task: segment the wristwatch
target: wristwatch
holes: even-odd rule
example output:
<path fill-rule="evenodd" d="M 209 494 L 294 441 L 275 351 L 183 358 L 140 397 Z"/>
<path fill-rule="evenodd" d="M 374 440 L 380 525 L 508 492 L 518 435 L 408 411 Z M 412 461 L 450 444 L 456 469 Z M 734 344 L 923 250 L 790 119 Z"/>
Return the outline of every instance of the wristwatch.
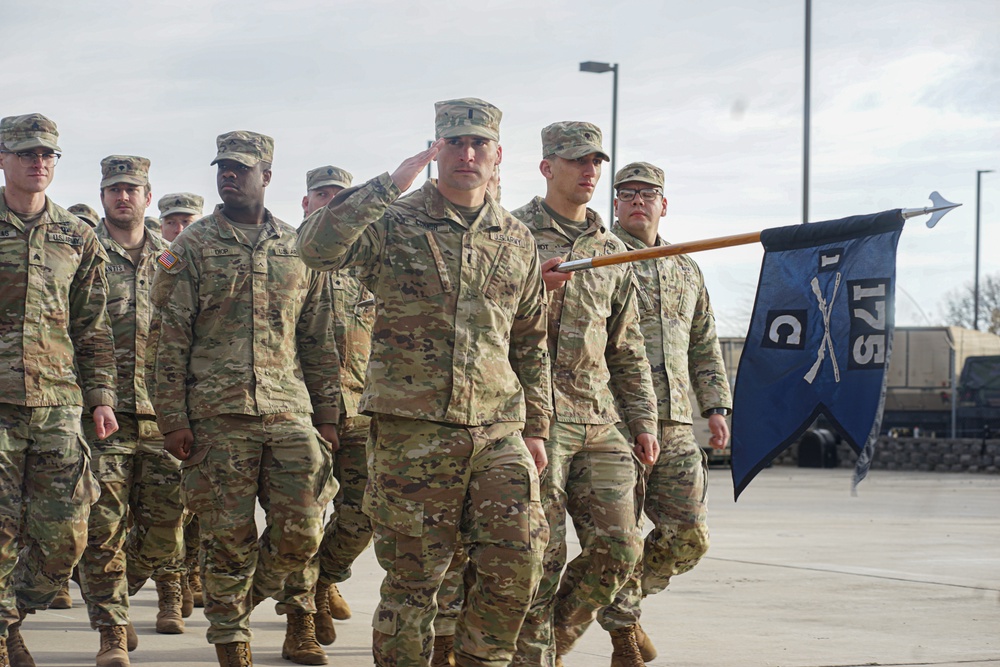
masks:
<path fill-rule="evenodd" d="M 726 416 L 730 413 L 729 409 L 722 407 L 717 407 L 715 408 L 711 408 L 705 411 L 704 416 L 707 417 L 714 415 L 719 415 Z"/>

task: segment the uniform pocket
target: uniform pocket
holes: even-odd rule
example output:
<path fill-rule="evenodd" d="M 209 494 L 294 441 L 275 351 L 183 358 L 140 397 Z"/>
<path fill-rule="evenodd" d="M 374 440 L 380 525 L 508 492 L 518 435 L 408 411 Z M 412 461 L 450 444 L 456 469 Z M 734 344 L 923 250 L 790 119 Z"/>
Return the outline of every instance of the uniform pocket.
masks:
<path fill-rule="evenodd" d="M 73 501 L 79 504 L 90 506 L 96 503 L 100 497 L 100 485 L 93 471 L 90 448 L 82 436 L 78 436 L 78 442 L 81 450 L 80 469 L 72 495 Z"/>
<path fill-rule="evenodd" d="M 405 300 L 418 300 L 428 298 L 446 292 L 450 292 L 452 288 L 449 272 L 438 244 L 431 233 L 426 232 L 421 236 L 416 236 L 389 246 L 386 251 L 398 288 Z"/>
<path fill-rule="evenodd" d="M 220 508 L 221 504 L 216 483 L 209 471 L 209 467 L 205 462 L 211 447 L 206 446 L 195 448 L 190 457 L 181 463 L 181 499 L 185 509 L 194 514 L 202 514 Z"/>

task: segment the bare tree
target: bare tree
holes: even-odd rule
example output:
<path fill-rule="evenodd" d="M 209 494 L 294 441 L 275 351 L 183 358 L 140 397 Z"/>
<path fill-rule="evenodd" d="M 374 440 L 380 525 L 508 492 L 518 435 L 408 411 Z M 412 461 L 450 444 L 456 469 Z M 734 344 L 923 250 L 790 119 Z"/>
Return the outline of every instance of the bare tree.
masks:
<path fill-rule="evenodd" d="M 978 322 L 980 329 L 996 334 L 1000 334 L 1000 273 L 984 276 L 980 283 Z M 949 324 L 972 328 L 973 324 L 974 294 L 974 286 L 972 281 L 963 287 L 953 290 L 947 294 L 943 305 L 945 321 Z"/>

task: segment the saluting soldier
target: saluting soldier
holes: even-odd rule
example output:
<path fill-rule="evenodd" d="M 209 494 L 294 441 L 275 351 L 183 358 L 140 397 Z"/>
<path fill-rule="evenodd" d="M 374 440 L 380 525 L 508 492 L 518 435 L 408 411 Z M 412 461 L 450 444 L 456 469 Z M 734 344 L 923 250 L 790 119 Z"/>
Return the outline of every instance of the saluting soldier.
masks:
<path fill-rule="evenodd" d="M 81 417 L 84 409 L 91 413 L 96 438 L 104 438 L 117 431 L 114 343 L 106 309 L 107 289 L 104 273 L 108 259 L 92 228 L 45 196 L 60 155 L 56 124 L 38 113 L 0 119 L 0 163 L 6 184 L 0 192 L 0 448 L 0 635 L 0 662 L 18 667 L 33 667 L 34 662 L 19 631 L 24 615 L 47 607 L 67 580 L 86 546 L 88 514 L 99 492 L 90 467 L 90 451 L 83 436 Z"/>
<path fill-rule="evenodd" d="M 515 664 L 551 666 L 557 658 L 567 653 L 600 609 L 610 603 L 631 574 L 641 555 L 640 502 L 635 493 L 638 469 L 636 459 L 651 465 L 658 455 L 655 396 L 638 317 L 635 278 L 628 265 L 604 267 L 571 275 L 553 271 L 560 261 L 621 252 L 625 246 L 588 206 L 608 157 L 601 145 L 601 131 L 586 122 L 556 122 L 542 129 L 542 160 L 539 168 L 546 180 L 546 197 L 537 197 L 513 213 L 533 231 L 549 292 L 548 329 L 555 416 L 546 445 L 549 467 L 542 480 L 542 495 L 551 536 L 546 555 L 544 576 L 519 639 Z M 583 552 L 566 566 L 566 512 L 572 516 Z M 634 440 L 634 448 L 614 425 L 624 420 Z"/>
<path fill-rule="evenodd" d="M 202 537 L 205 614 L 209 621 L 208 641 L 215 645 L 220 666 L 251 666 L 249 615 L 254 605 L 280 592 L 289 573 L 302 569 L 315 553 L 322 537 L 324 508 L 338 488 L 331 471 L 339 409 L 339 363 L 334 337 L 327 277 L 309 269 L 299 260 L 295 229 L 274 217 L 264 206 L 264 192 L 271 179 L 273 139 L 255 132 L 233 131 L 217 139 L 217 184 L 223 205 L 185 230 L 161 256 L 152 294 L 161 319 L 155 359 L 155 407 L 166 450 L 183 460 L 182 493 L 186 507 L 199 517 Z M 312 626 L 315 609 L 311 593 L 289 602 L 296 625 Z M 258 497 L 267 514 L 267 529 L 258 542 L 253 510 Z"/>
<path fill-rule="evenodd" d="M 548 434 L 550 395 L 545 327 L 545 299 L 536 249 L 528 230 L 486 194 L 488 182 L 502 156 L 499 144 L 500 109 L 479 99 L 469 98 L 436 103 L 436 143 L 404 162 L 392 175 L 385 173 L 341 194 L 306 220 L 298 237 L 303 260 L 313 268 L 331 270 L 359 267 L 359 279 L 373 290 L 377 304 L 371 355 L 361 409 L 373 416 L 365 510 L 375 525 L 375 550 L 386 573 L 373 623 L 373 652 L 376 665 L 399 667 L 429 665 L 436 594 L 457 547 L 463 543 L 468 551 L 466 604 L 455 630 L 455 660 L 460 665 L 502 665 L 513 659 L 515 639 L 539 577 L 547 531 L 538 497 L 538 470 L 544 467 L 544 439 Z M 400 197 L 433 158 L 437 158 L 439 178 L 405 197 Z"/>

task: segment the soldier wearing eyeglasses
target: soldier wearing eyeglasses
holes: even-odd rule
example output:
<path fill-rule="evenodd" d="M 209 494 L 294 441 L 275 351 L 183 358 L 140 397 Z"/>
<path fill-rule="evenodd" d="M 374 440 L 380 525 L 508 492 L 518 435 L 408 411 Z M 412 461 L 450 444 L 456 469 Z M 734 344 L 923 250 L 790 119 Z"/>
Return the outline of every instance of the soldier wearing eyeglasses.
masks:
<path fill-rule="evenodd" d="M 708 418 L 712 448 L 725 448 L 730 436 L 725 416 L 731 411 L 732 401 L 705 282 L 698 265 L 685 254 L 635 262 L 632 267 L 639 279 L 641 324 L 656 390 L 660 455 L 655 465 L 646 469 L 647 480 L 644 510 L 655 526 L 645 539 L 643 560 L 613 603 L 599 613 L 599 624 L 611 633 L 633 630 L 644 662 L 656 658 L 656 649 L 639 624 L 641 598 L 664 590 L 673 576 L 687 572 L 696 565 L 710 545 L 706 519 L 707 485 L 707 458 L 694 437 L 689 391 L 693 389 L 701 415 Z M 659 222 L 666 215 L 667 201 L 663 194 L 664 172 L 650 163 L 638 162 L 626 165 L 615 176 L 617 222 L 612 230 L 631 250 L 667 244 L 658 233 Z"/>
<path fill-rule="evenodd" d="M 106 311 L 107 291 L 105 269 L 108 259 L 92 228 L 45 196 L 60 154 L 56 124 L 39 113 L 0 119 L 0 163 L 6 184 L 0 191 L 0 592 L 0 663 L 26 667 L 35 665 L 18 628 L 26 614 L 48 607 L 85 549 L 90 507 L 99 492 L 90 465 L 90 451 L 83 436 L 81 416 L 85 408 L 92 415 L 96 437 L 102 439 L 115 432 L 116 374 L 112 332 Z"/>
<path fill-rule="evenodd" d="M 587 625 L 627 581 L 640 557 L 642 540 L 639 525 L 641 498 L 636 497 L 637 459 L 651 465 L 657 458 L 655 396 L 639 324 L 635 280 L 628 264 L 601 268 L 570 276 L 552 270 L 561 261 L 625 251 L 623 243 L 611 233 L 596 211 L 587 207 L 608 157 L 601 145 L 601 131 L 586 122 L 558 122 L 543 128 L 540 170 L 546 181 L 546 194 L 512 213 L 533 231 L 549 296 L 548 333 L 555 415 L 546 448 L 549 464 L 540 489 L 552 536 L 545 554 L 543 578 L 519 637 L 515 665 L 550 665 L 570 650 Z M 566 566 L 566 512 L 572 516 L 583 552 Z M 633 639 L 624 633 L 615 637 L 615 656 L 626 650 L 637 653 Z M 619 420 L 627 423 L 633 444 L 614 426 Z"/>

